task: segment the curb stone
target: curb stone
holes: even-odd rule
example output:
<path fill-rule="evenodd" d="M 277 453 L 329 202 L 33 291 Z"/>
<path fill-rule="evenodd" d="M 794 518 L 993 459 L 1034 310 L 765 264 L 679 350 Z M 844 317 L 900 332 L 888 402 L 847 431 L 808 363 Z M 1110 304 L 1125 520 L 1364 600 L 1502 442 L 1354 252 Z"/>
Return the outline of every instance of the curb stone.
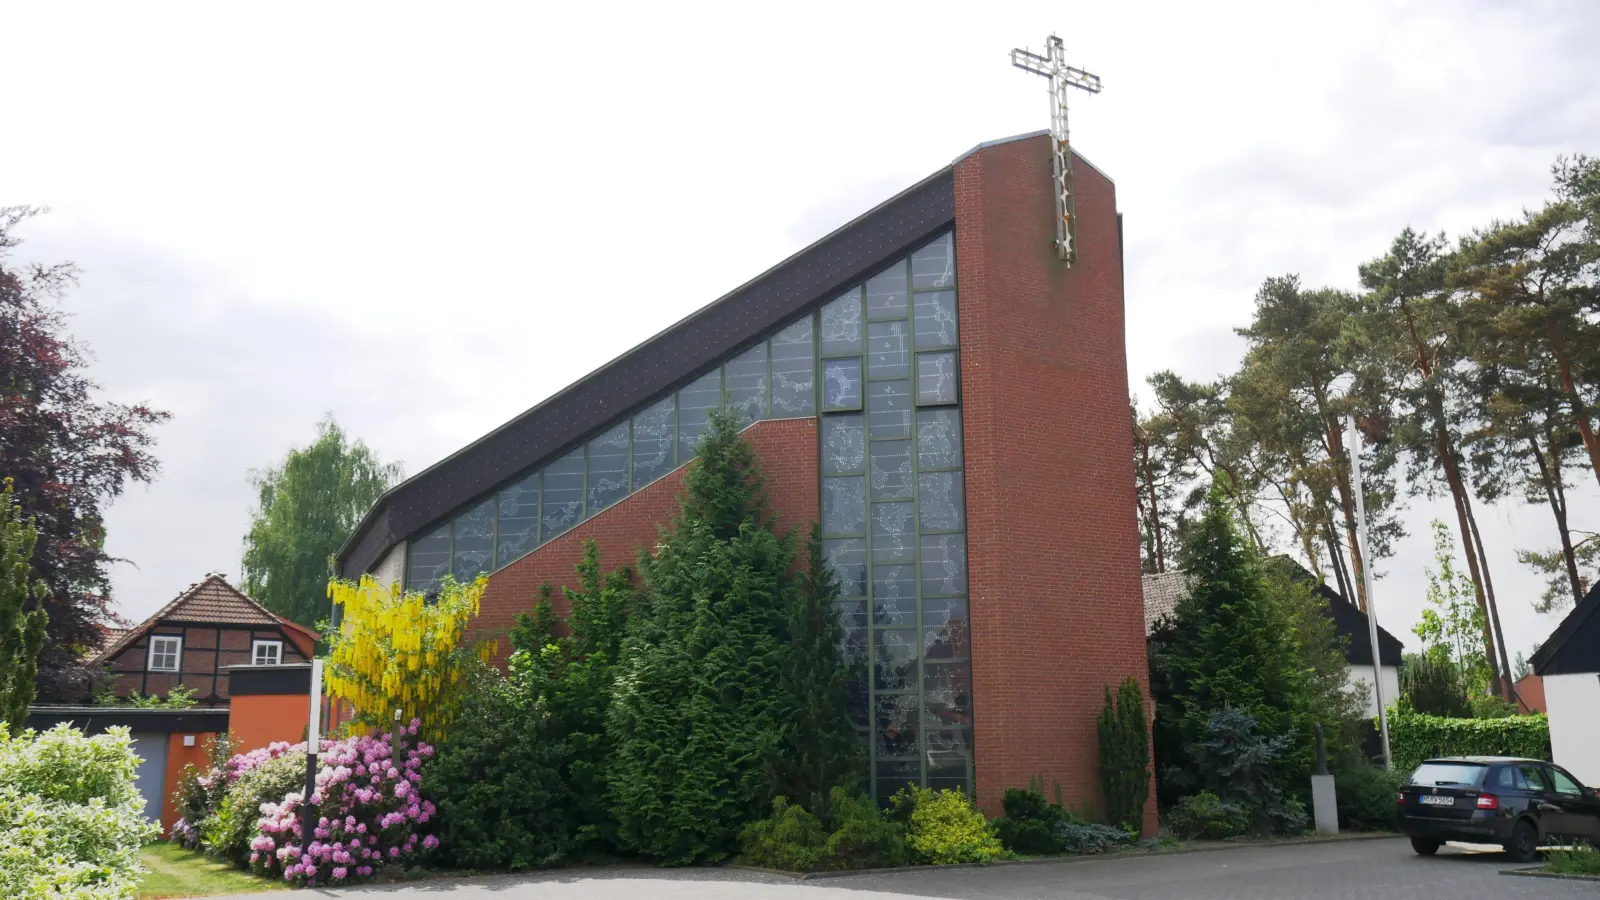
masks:
<path fill-rule="evenodd" d="M 1502 875 L 1560 880 L 1600 882 L 1600 875 L 1546 872 L 1530 868 L 1522 868 L 1520 869 L 1504 869 L 1500 871 Z"/>
<path fill-rule="evenodd" d="M 1262 848 L 1362 841 L 1401 837 L 1398 833 L 1380 832 L 1321 837 L 1313 836 L 1262 841 L 1213 842 L 1197 846 L 1146 850 L 1129 850 L 1102 854 L 1066 855 L 945 865 L 917 865 L 900 867 L 801 873 L 729 863 L 725 868 L 785 877 L 798 881 L 874 875 L 890 875 L 933 870 L 948 871 L 962 869 L 1004 867 L 1008 866 L 1082 864 L 1094 861 L 1226 851 L 1244 848 Z"/>

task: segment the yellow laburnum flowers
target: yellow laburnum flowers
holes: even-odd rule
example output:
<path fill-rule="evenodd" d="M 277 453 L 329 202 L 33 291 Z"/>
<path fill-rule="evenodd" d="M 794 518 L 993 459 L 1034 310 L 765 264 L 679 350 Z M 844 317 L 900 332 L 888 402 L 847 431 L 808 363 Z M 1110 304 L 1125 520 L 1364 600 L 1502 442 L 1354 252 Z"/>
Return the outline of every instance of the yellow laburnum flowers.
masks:
<path fill-rule="evenodd" d="M 465 668 L 477 661 L 487 661 L 494 649 L 493 644 L 465 645 L 467 624 L 477 615 L 486 580 L 481 576 L 470 584 L 459 584 L 447 578 L 433 602 L 420 592 L 404 593 L 397 582 L 386 587 L 368 575 L 357 582 L 330 580 L 328 595 L 344 612 L 338 629 L 332 637 L 325 678 L 329 695 L 347 700 L 356 711 L 352 725 L 391 728 L 397 709 L 402 720 L 421 719 L 424 738 L 436 742 L 446 734 L 459 706 Z"/>

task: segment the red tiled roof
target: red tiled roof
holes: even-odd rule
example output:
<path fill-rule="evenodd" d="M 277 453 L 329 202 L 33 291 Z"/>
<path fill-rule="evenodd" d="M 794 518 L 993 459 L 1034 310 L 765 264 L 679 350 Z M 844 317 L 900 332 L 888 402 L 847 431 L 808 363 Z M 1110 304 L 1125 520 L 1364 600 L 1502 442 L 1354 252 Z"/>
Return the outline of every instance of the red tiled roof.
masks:
<path fill-rule="evenodd" d="M 177 621 L 204 624 L 222 624 L 280 626 L 283 622 L 258 603 L 227 583 L 223 575 L 212 573 L 180 594 L 160 610 L 136 627 L 121 634 L 93 658 L 95 662 L 105 661 L 134 642 L 160 621 Z"/>

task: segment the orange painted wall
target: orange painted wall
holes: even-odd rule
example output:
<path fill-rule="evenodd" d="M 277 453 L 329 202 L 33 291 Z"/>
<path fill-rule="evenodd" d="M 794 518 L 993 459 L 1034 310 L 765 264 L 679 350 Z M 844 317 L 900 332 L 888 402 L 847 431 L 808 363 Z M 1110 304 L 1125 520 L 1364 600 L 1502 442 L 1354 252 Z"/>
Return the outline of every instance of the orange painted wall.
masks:
<path fill-rule="evenodd" d="M 231 698 L 229 721 L 234 753 L 241 753 L 264 747 L 275 741 L 298 743 L 304 740 L 308 722 L 309 707 L 307 694 L 286 695 L 236 695 Z"/>
<path fill-rule="evenodd" d="M 160 821 L 163 835 L 170 836 L 172 828 L 179 816 L 174 795 L 179 786 L 182 773 L 187 764 L 192 764 L 201 769 L 209 767 L 208 744 L 215 735 L 209 733 L 173 733 L 169 737 L 166 759 L 165 780 L 165 792 L 160 813 Z M 193 746 L 184 746 L 184 737 L 191 737 L 195 740 Z"/>

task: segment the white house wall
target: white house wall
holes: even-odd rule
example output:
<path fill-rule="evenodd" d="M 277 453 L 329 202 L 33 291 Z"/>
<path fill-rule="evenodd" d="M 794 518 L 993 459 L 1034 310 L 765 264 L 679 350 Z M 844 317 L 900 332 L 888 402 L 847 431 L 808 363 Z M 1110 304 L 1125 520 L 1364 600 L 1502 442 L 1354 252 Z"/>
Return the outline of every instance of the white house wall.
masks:
<path fill-rule="evenodd" d="M 377 582 L 387 587 L 392 584 L 403 580 L 404 572 L 406 542 L 402 541 L 393 546 L 378 562 L 372 569 L 371 573 Z"/>
<path fill-rule="evenodd" d="M 1373 681 L 1373 671 L 1370 665 L 1350 666 L 1347 672 L 1347 688 L 1352 691 L 1356 690 L 1358 685 L 1365 685 L 1367 695 L 1367 704 L 1365 715 L 1376 718 L 1378 711 L 1376 692 L 1372 690 Z M 1399 693 L 1399 685 L 1398 666 L 1383 666 L 1382 670 L 1383 684 L 1383 700 L 1385 705 L 1392 706 Z"/>
<path fill-rule="evenodd" d="M 1588 787 L 1600 786 L 1600 673 L 1545 675 L 1543 680 L 1554 761 L 1568 770 Z"/>

